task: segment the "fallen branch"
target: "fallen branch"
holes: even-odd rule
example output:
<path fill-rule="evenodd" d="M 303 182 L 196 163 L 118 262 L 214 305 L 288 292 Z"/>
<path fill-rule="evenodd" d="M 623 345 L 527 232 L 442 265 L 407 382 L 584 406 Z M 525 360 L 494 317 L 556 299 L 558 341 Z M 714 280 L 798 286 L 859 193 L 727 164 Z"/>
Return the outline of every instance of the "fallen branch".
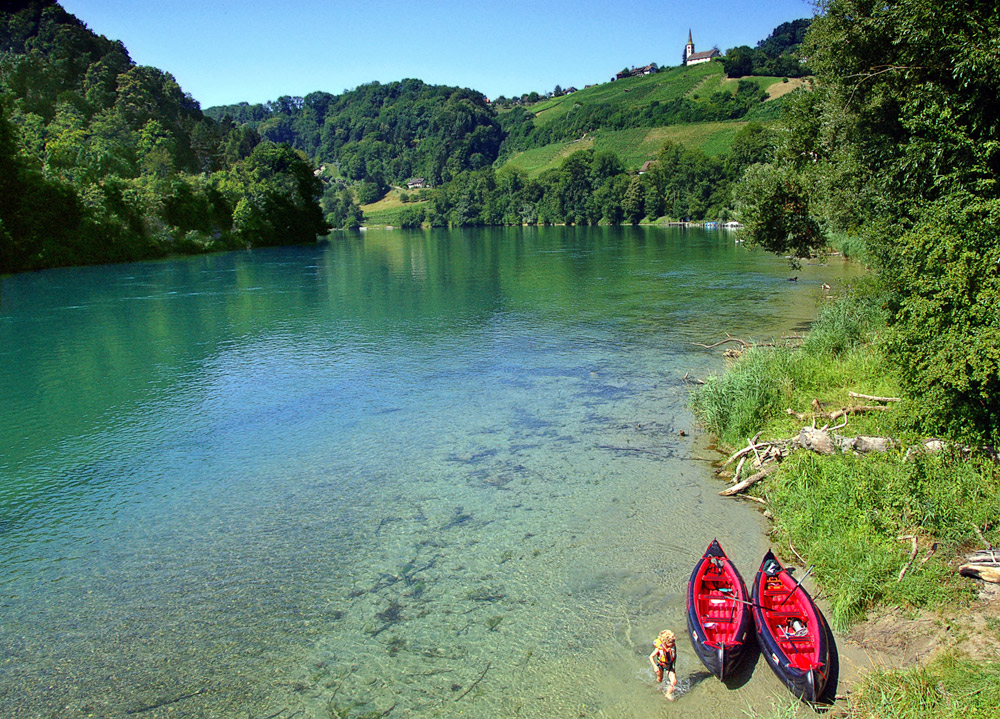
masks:
<path fill-rule="evenodd" d="M 938 545 L 935 541 L 927 551 L 919 564 L 922 566 L 931 558 L 936 551 Z"/>
<path fill-rule="evenodd" d="M 756 441 L 759 437 L 760 433 L 759 431 L 752 439 L 748 438 L 748 446 L 752 449 L 754 454 L 756 458 L 756 465 L 754 466 L 760 467 L 762 463 L 761 457 L 757 449 L 756 445 Z"/>
<path fill-rule="evenodd" d="M 802 566 L 806 566 L 806 562 L 802 556 L 798 553 L 793 544 L 789 540 L 789 547 L 793 553 L 798 559 Z"/>
<path fill-rule="evenodd" d="M 786 414 L 796 417 L 800 421 L 814 421 L 818 418 L 833 420 L 839 419 L 848 415 L 885 411 L 892 408 L 884 405 L 867 405 L 859 406 L 847 407 L 830 412 L 811 412 L 800 413 L 790 408 L 786 409 Z"/>
<path fill-rule="evenodd" d="M 982 550 L 966 555 L 965 563 L 986 564 L 995 564 L 1000 567 L 1000 560 L 998 560 L 994 550 Z"/>
<path fill-rule="evenodd" d="M 738 494 L 754 484 L 758 482 L 777 470 L 778 464 L 773 462 L 762 469 L 762 470 L 733 486 L 717 493 L 721 496 L 732 496 Z"/>
<path fill-rule="evenodd" d="M 747 456 L 745 456 L 740 459 L 732 478 L 732 483 L 738 483 L 741 471 L 747 459 Z"/>
<path fill-rule="evenodd" d="M 904 540 L 909 539 L 912 543 L 912 548 L 909 559 L 905 566 L 901 570 L 898 576 L 897 583 L 901 582 L 905 574 L 915 559 L 918 549 L 917 539 L 915 535 L 906 535 L 898 537 L 897 540 Z"/>
<path fill-rule="evenodd" d="M 894 397 L 881 397 L 857 393 L 853 392 L 849 392 L 848 395 L 851 398 L 861 399 L 878 402 L 898 402 L 902 399 Z"/>
<path fill-rule="evenodd" d="M 973 527 L 977 535 L 984 545 L 989 552 L 993 562 L 996 563 L 996 557 L 993 546 L 988 542 L 977 525 L 973 524 Z"/>
<path fill-rule="evenodd" d="M 484 669 L 474 683 L 469 687 L 459 696 L 455 700 L 456 702 L 462 699 L 478 685 L 484 677 L 488 671 L 491 665 L 491 661 L 488 661 Z"/>
<path fill-rule="evenodd" d="M 749 349 L 751 345 L 748 341 L 738 338 L 732 337 L 727 334 L 727 339 L 708 345 L 696 342 L 692 342 L 691 344 L 707 349 L 710 349 L 725 344 L 733 342 L 741 344 L 745 349 Z"/>
<path fill-rule="evenodd" d="M 766 450 L 777 449 L 782 450 L 786 448 L 795 441 L 795 438 L 788 439 L 768 441 L 746 447 L 738 451 L 728 458 L 721 466 L 723 468 L 738 459 L 758 450 Z"/>

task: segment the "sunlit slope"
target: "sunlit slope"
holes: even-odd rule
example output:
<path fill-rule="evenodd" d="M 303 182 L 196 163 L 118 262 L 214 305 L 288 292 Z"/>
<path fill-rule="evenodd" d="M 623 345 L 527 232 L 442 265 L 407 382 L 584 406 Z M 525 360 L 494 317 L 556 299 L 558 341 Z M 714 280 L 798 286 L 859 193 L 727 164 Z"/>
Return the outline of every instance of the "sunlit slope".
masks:
<path fill-rule="evenodd" d="M 613 131 L 598 131 L 580 140 L 553 144 L 531 149 L 513 156 L 505 165 L 519 168 L 533 178 L 550 168 L 558 167 L 565 158 L 579 150 L 613 151 L 620 157 L 627 169 L 637 169 L 647 160 L 653 159 L 665 142 L 670 141 L 702 149 L 707 155 L 716 156 L 727 152 L 736 134 L 746 123 L 740 122 L 716 122 L 712 123 L 696 123 L 653 128 L 642 128 Z"/>
<path fill-rule="evenodd" d="M 664 70 L 656 74 L 604 83 L 580 90 L 574 93 L 540 102 L 530 108 L 536 117 L 536 124 L 540 126 L 564 116 L 581 106 L 597 104 L 610 104 L 622 109 L 637 108 L 656 102 L 666 102 L 697 93 L 699 85 L 717 77 L 725 77 L 721 64 L 707 63 L 688 68 L 683 66 Z"/>
<path fill-rule="evenodd" d="M 654 159 L 664 142 L 671 141 L 699 149 L 712 156 L 727 153 L 738 130 L 750 120 L 767 121 L 778 114 L 770 99 L 741 120 L 674 124 L 665 126 L 622 129 L 596 128 L 575 138 L 527 150 L 511 156 L 504 165 L 518 167 L 534 177 L 559 164 L 568 156 L 579 150 L 612 151 L 619 155 L 628 169 L 638 169 L 647 160 Z M 535 104 L 529 108 L 535 116 L 536 126 L 543 127 L 589 106 L 600 105 L 619 111 L 638 113 L 648 106 L 686 98 L 696 102 L 706 100 L 719 91 L 735 94 L 739 80 L 725 76 L 721 63 L 708 63 L 698 66 L 669 68 L 656 74 L 608 82 Z M 788 81 L 775 77 L 749 77 L 744 79 L 752 81 L 774 98 L 783 97 L 803 83 L 799 80 Z"/>

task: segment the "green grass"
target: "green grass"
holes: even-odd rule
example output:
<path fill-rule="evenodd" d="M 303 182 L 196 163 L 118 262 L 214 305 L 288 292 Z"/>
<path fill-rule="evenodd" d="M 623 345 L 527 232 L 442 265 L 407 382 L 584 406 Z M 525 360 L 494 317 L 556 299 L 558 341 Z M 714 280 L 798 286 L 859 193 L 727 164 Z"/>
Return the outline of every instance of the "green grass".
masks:
<path fill-rule="evenodd" d="M 867 261 L 867 250 L 864 239 L 855 235 L 849 235 L 845 233 L 834 233 L 829 239 L 830 245 L 836 250 L 842 253 L 844 257 L 862 262 Z"/>
<path fill-rule="evenodd" d="M 761 490 L 775 519 L 773 539 L 780 544 L 793 544 L 799 554 L 815 565 L 815 579 L 828 592 L 834 626 L 843 630 L 862 618 L 874 606 L 936 607 L 970 599 L 973 586 L 944 562 L 972 532 L 972 525 L 982 526 L 1000 510 L 1000 475 L 989 466 L 966 462 L 946 455 L 922 455 L 905 462 L 903 451 L 884 454 L 822 456 L 805 452 L 794 452 Z M 898 537 L 916 534 L 926 546 L 938 541 L 938 552 L 925 563 L 913 562 L 901 582 L 896 580 L 909 559 L 911 543 Z"/>
<path fill-rule="evenodd" d="M 577 151 L 590 149 L 594 149 L 594 139 L 591 135 L 585 140 L 561 143 L 555 143 L 538 148 L 534 148 L 517 154 L 510 158 L 504 165 L 515 167 L 524 171 L 531 177 L 536 177 L 547 169 L 558 167 L 568 156 Z"/>
<path fill-rule="evenodd" d="M 813 399 L 846 402 L 848 389 L 871 394 L 892 392 L 898 388 L 885 373 L 885 359 L 878 341 L 885 319 L 877 299 L 846 298 L 838 302 L 825 305 L 800 349 L 755 347 L 746 352 L 722 375 L 710 378 L 693 396 L 691 404 L 707 429 L 727 445 L 742 444 L 746 438 L 767 427 L 776 432 L 792 431 L 791 422 L 783 411 L 787 408 L 805 412 Z"/>
<path fill-rule="evenodd" d="M 620 130 L 599 130 L 572 141 L 560 142 L 522 152 L 508 159 L 505 164 L 518 167 L 534 178 L 548 169 L 558 167 L 567 156 L 578 150 L 592 148 L 598 151 L 613 151 L 621 157 L 627 169 L 636 170 L 647 160 L 653 159 L 667 140 L 700 149 L 710 156 L 719 156 L 729 152 L 734 138 L 746 121 L 735 122 L 710 122 Z M 653 75 L 608 82 L 578 91 L 572 94 L 539 102 L 530 108 L 537 126 L 542 127 L 579 109 L 595 105 L 609 105 L 626 110 L 637 110 L 654 102 L 668 102 L 683 97 L 706 99 L 718 91 L 735 92 L 739 81 L 726 76 L 720 63 L 706 63 L 698 66 L 669 68 Z M 782 103 L 781 99 L 763 103 L 752 111 L 753 119 L 770 122 L 778 117 Z M 781 92 L 801 84 L 796 81 L 790 85 L 775 77 L 754 77 L 749 79 L 763 89 L 780 88 Z"/>
<path fill-rule="evenodd" d="M 1000 704 L 1000 663 L 972 661 L 949 653 L 939 657 L 927 665 L 903 671 L 876 670 L 866 675 L 852 695 L 850 716 L 862 719 L 985 719 L 997 716 L 997 708 Z"/>

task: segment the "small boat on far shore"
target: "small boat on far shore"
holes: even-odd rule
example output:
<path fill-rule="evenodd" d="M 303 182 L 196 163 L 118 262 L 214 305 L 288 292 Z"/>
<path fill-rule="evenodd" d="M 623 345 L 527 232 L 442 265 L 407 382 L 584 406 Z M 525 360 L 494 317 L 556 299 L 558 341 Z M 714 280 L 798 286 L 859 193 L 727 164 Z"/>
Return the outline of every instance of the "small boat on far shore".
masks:
<path fill-rule="evenodd" d="M 807 702 L 814 703 L 820 700 L 830 676 L 831 659 L 827 625 L 819 609 L 803 587 L 775 557 L 769 550 L 765 555 L 752 587 L 753 612 L 758 643 L 761 651 L 770 667 L 794 695 Z"/>
<path fill-rule="evenodd" d="M 741 575 L 722 549 L 717 540 L 713 539 L 702 558 L 696 565 L 689 580 L 687 598 L 687 624 L 693 648 L 704 665 L 721 680 L 731 677 L 745 657 L 752 622 L 747 589 Z"/>

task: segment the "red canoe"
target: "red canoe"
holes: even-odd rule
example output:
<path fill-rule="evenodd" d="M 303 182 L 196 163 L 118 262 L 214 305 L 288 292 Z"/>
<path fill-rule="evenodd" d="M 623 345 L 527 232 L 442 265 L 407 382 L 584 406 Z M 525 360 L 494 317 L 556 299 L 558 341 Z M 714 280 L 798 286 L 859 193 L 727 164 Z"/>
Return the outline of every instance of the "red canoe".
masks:
<path fill-rule="evenodd" d="M 717 540 L 713 540 L 702 558 L 696 565 L 689 580 L 687 603 L 687 622 L 692 645 L 703 664 L 722 681 L 731 676 L 743 660 L 752 623 L 748 593 L 741 575 L 723 551 Z"/>
<path fill-rule="evenodd" d="M 769 550 L 764 557 L 752 587 L 753 608 L 758 644 L 767 662 L 792 693 L 807 702 L 817 702 L 823 693 L 830 675 L 830 649 L 826 622 L 812 599 L 801 585 L 794 579 Z"/>

